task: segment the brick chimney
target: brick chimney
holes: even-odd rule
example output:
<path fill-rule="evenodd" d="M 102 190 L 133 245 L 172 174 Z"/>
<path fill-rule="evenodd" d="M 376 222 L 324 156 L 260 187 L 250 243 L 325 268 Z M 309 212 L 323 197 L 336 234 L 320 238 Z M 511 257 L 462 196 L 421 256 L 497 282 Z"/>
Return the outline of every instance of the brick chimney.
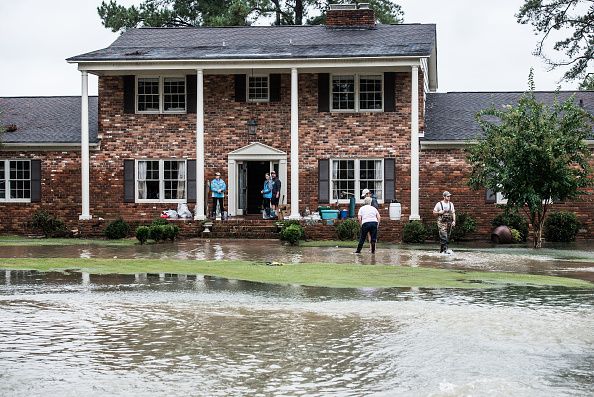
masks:
<path fill-rule="evenodd" d="M 326 14 L 326 27 L 332 29 L 375 29 L 375 16 L 374 11 L 370 8 L 368 3 L 360 3 L 358 4 L 331 4 L 329 9 Z"/>

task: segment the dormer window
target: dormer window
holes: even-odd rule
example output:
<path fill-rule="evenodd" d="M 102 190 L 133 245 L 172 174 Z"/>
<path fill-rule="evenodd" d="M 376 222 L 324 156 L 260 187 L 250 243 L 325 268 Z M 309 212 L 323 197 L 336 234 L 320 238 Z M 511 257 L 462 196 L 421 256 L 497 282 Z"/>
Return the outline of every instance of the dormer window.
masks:
<path fill-rule="evenodd" d="M 164 77 L 137 77 L 136 92 L 136 109 L 138 113 L 186 113 L 186 84 L 185 77 Z"/>

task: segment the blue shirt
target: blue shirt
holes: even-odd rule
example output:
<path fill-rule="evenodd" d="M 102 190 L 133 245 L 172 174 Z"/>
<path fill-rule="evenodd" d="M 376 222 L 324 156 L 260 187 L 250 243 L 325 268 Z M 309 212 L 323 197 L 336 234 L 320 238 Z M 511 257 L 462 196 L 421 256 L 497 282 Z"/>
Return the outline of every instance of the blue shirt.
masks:
<path fill-rule="evenodd" d="M 267 199 L 271 199 L 272 197 L 272 182 L 269 180 L 265 180 L 263 188 L 263 198 Z"/>
<path fill-rule="evenodd" d="M 216 178 L 211 181 L 210 188 L 212 193 L 212 197 L 218 198 L 222 198 L 224 197 L 224 193 L 226 189 L 226 185 L 224 181 L 221 179 L 216 179 Z M 220 194 L 219 190 L 221 190 Z"/>

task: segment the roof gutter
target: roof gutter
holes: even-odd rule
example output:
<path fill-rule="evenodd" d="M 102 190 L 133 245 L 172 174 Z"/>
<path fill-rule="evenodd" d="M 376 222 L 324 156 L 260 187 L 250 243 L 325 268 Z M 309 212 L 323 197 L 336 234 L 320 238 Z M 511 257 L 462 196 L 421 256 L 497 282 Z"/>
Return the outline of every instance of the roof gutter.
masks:
<path fill-rule="evenodd" d="M 434 141 L 420 140 L 420 148 L 427 150 L 453 149 L 463 149 L 478 143 L 478 140 L 469 140 L 465 141 L 459 140 L 452 140 Z M 589 148 L 594 149 L 594 139 L 590 139 L 583 141 Z"/>
<path fill-rule="evenodd" d="M 50 142 L 44 143 L 36 142 L 31 143 L 2 143 L 0 146 L 0 151 L 13 151 L 17 150 L 22 151 L 71 151 L 73 150 L 80 151 L 81 145 L 80 143 L 70 143 Z M 89 148 L 93 150 L 100 150 L 100 143 L 89 143 Z"/>

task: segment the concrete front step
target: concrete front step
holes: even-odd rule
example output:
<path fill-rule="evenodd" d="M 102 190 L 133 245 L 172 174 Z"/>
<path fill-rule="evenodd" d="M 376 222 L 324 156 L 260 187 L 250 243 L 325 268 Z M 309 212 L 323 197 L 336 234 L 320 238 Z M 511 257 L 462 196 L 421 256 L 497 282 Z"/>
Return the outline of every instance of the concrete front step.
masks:
<path fill-rule="evenodd" d="M 203 237 L 220 238 L 235 238 L 258 239 L 271 239 L 278 238 L 278 229 L 275 223 L 267 220 L 245 220 L 241 221 L 237 220 L 231 220 L 229 221 L 215 221 L 210 229 L 211 233 L 202 233 Z"/>

